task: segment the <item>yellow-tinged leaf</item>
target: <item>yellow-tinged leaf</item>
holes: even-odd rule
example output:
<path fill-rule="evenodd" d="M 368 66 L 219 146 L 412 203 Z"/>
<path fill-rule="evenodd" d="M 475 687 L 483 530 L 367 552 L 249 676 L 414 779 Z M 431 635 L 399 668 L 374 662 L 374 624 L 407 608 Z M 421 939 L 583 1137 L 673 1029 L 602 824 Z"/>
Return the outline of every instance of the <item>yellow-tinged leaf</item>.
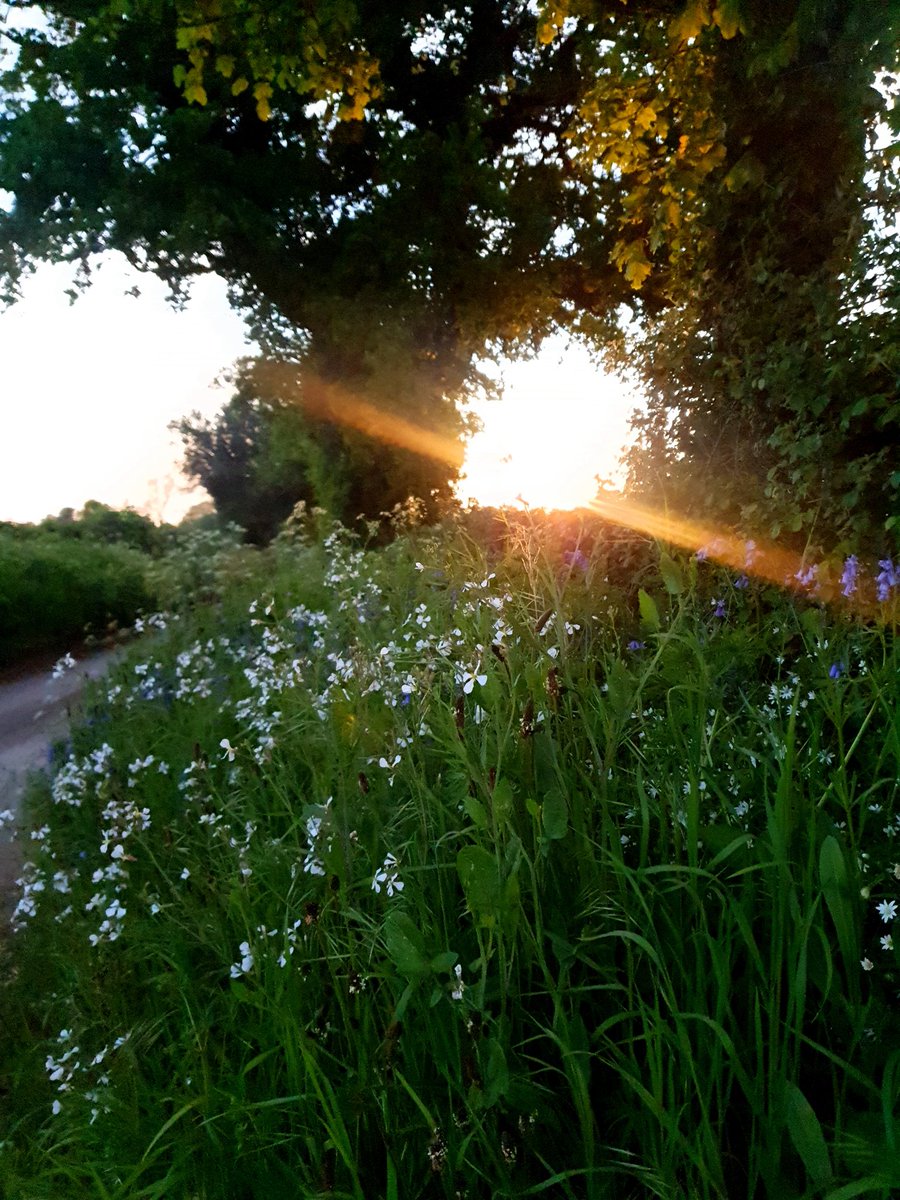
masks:
<path fill-rule="evenodd" d="M 232 55 L 218 55 L 215 62 L 216 69 L 224 78 L 228 79 L 233 75 L 235 66 L 235 61 Z"/>
<path fill-rule="evenodd" d="M 249 88 L 249 82 L 244 76 L 240 76 L 234 80 L 231 86 L 231 91 L 233 96 L 237 96 Z"/>
<path fill-rule="evenodd" d="M 255 85 L 253 89 L 253 94 L 256 100 L 256 111 L 259 119 L 265 121 L 269 119 L 271 115 L 271 107 L 269 101 L 273 93 L 273 89 L 271 84 L 264 82 L 260 82 Z"/>
<path fill-rule="evenodd" d="M 207 94 L 201 83 L 193 83 L 184 89 L 185 100 L 189 103 L 194 102 L 201 106 L 205 106 L 207 102 Z"/>
<path fill-rule="evenodd" d="M 623 273 L 626 279 L 634 290 L 639 290 L 652 268 L 644 249 L 644 244 L 642 240 L 635 240 L 629 243 L 618 243 L 613 251 L 613 260 Z"/>
<path fill-rule="evenodd" d="M 640 108 L 634 120 L 635 127 L 641 131 L 645 130 L 655 123 L 657 116 L 656 111 L 651 104 L 647 104 Z"/>
<path fill-rule="evenodd" d="M 710 24 L 710 17 L 708 0 L 688 0 L 684 10 L 673 21 L 670 27 L 670 34 L 678 42 L 685 43 L 699 36 L 705 26 Z"/>
<path fill-rule="evenodd" d="M 722 35 L 726 40 L 730 40 L 739 32 L 746 32 L 741 21 L 738 0 L 719 0 L 713 14 L 713 22 L 719 28 Z"/>

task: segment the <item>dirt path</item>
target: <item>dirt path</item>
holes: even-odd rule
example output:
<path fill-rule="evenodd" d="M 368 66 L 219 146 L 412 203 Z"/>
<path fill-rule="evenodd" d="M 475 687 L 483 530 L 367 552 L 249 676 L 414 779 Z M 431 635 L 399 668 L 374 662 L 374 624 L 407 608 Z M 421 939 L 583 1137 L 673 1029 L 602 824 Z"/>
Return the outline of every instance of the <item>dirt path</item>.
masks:
<path fill-rule="evenodd" d="M 27 777 L 30 772 L 47 766 L 49 749 L 52 743 L 66 736 L 69 720 L 78 702 L 85 680 L 98 678 L 105 674 L 120 650 L 104 650 L 79 661 L 75 667 L 55 681 L 51 676 L 52 661 L 41 668 L 0 677 L 0 811 L 11 810 L 18 816 Z M 0 832 L 0 921 L 4 926 L 15 902 L 15 880 L 21 868 L 21 846 L 6 832 Z"/>

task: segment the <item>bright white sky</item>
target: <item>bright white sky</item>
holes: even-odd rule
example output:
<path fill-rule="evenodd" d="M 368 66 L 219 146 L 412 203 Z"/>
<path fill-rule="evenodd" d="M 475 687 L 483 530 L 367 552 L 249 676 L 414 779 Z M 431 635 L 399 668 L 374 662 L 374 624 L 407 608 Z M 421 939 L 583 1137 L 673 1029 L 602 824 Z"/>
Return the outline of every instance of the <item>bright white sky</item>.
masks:
<path fill-rule="evenodd" d="M 175 312 L 165 301 L 165 287 L 154 278 L 132 274 L 123 259 L 110 257 L 96 274 L 93 287 L 72 306 L 64 293 L 72 274 L 65 266 L 42 266 L 26 284 L 24 299 L 0 317 L 0 520 L 35 521 L 68 506 L 78 509 L 90 498 L 118 507 L 130 505 L 160 519 L 176 521 L 206 493 L 188 492 L 178 471 L 179 439 L 167 430 L 168 423 L 195 409 L 212 416 L 229 394 L 211 385 L 218 374 L 243 354 L 251 353 L 241 320 L 228 306 L 223 282 L 212 277 L 199 281 L 186 312 Z M 627 434 L 627 416 L 634 403 L 618 384 L 596 371 L 584 351 L 559 342 L 547 347 L 537 361 L 509 365 L 504 372 L 506 391 L 503 401 L 482 405 L 485 430 L 471 442 L 461 494 L 488 504 L 514 503 L 519 495 L 532 506 L 571 507 L 589 501 L 596 492 L 595 476 L 611 476 Z M 136 282 L 142 290 L 140 298 L 123 295 Z"/>

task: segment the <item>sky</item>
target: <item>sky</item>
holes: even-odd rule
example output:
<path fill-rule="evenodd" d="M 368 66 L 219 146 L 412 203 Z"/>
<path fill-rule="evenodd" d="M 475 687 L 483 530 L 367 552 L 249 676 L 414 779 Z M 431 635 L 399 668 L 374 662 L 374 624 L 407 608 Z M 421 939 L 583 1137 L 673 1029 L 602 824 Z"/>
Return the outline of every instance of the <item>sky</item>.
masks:
<path fill-rule="evenodd" d="M 214 380 L 238 358 L 253 351 L 240 318 L 228 305 L 223 282 L 212 276 L 198 281 L 186 310 L 177 313 L 166 301 L 165 285 L 131 270 L 123 258 L 109 256 L 102 261 L 91 288 L 72 304 L 66 294 L 73 272 L 64 265 L 41 265 L 25 283 L 23 300 L 0 314 L 0 520 L 34 521 L 93 499 L 118 507 L 132 506 L 158 520 L 176 521 L 206 493 L 189 489 L 178 468 L 180 441 L 167 425 L 195 409 L 211 417 L 231 394 Z M 533 507 L 569 507 L 588 502 L 596 491 L 596 477 L 613 475 L 634 399 L 591 364 L 586 352 L 557 339 L 534 361 L 504 367 L 505 399 L 478 407 L 485 427 L 470 443 L 460 495 L 487 504 L 515 503 L 519 496 Z M 140 297 L 124 294 L 137 284 Z"/>

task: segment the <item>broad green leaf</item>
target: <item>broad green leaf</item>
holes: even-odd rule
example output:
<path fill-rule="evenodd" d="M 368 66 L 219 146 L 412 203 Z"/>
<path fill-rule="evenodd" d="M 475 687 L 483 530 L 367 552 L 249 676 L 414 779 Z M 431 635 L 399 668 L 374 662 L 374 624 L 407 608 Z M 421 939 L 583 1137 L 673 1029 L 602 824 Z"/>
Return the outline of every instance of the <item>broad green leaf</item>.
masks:
<path fill-rule="evenodd" d="M 660 618 L 658 609 L 656 603 L 648 593 L 641 588 L 638 595 L 639 607 L 641 619 L 645 624 L 654 630 L 660 629 Z"/>
<path fill-rule="evenodd" d="M 501 883 L 496 858 L 481 846 L 468 846 L 459 851 L 457 858 L 457 869 L 464 891 L 468 908 L 481 926 L 490 927 L 496 923 L 501 908 Z"/>
<path fill-rule="evenodd" d="M 501 778 L 496 783 L 491 796 L 491 801 L 495 822 L 499 825 L 510 820 L 513 811 L 514 801 L 514 793 L 510 779 Z"/>
<path fill-rule="evenodd" d="M 542 825 L 544 834 L 548 839 L 557 840 L 564 838 L 568 830 L 568 807 L 566 798 L 560 790 L 553 789 L 546 794 L 542 807 Z"/>
<path fill-rule="evenodd" d="M 484 1100 L 485 1106 L 489 1107 L 506 1094 L 509 1084 L 509 1072 L 503 1047 L 497 1039 L 493 1038 L 487 1043 L 484 1073 Z"/>
<path fill-rule="evenodd" d="M 395 910 L 388 915 L 384 927 L 384 938 L 388 956 L 400 975 L 410 978 L 427 974 L 430 969 L 422 935 L 417 925 L 405 913 Z"/>
<path fill-rule="evenodd" d="M 431 960 L 429 965 L 431 970 L 438 973 L 448 971 L 453 968 L 457 961 L 459 956 L 455 951 L 445 951 L 434 956 Z"/>
<path fill-rule="evenodd" d="M 607 677 L 607 695 L 614 714 L 619 720 L 623 720 L 631 713 L 634 697 L 633 683 L 625 666 L 620 660 L 616 660 L 613 665 Z"/>
<path fill-rule="evenodd" d="M 660 557 L 660 570 L 667 592 L 671 595 L 680 595 L 684 590 L 684 581 L 680 566 L 668 554 L 662 553 Z"/>
<path fill-rule="evenodd" d="M 795 1149 L 802 1160 L 809 1177 L 816 1188 L 826 1187 L 832 1180 L 832 1170 L 828 1151 L 821 1125 L 807 1099 L 795 1084 L 788 1082 L 786 1086 L 786 1113 L 788 1132 Z"/>
<path fill-rule="evenodd" d="M 488 817 L 487 812 L 483 804 L 474 797 L 467 793 L 464 798 L 463 803 L 465 811 L 478 829 L 486 829 L 488 825 Z"/>

